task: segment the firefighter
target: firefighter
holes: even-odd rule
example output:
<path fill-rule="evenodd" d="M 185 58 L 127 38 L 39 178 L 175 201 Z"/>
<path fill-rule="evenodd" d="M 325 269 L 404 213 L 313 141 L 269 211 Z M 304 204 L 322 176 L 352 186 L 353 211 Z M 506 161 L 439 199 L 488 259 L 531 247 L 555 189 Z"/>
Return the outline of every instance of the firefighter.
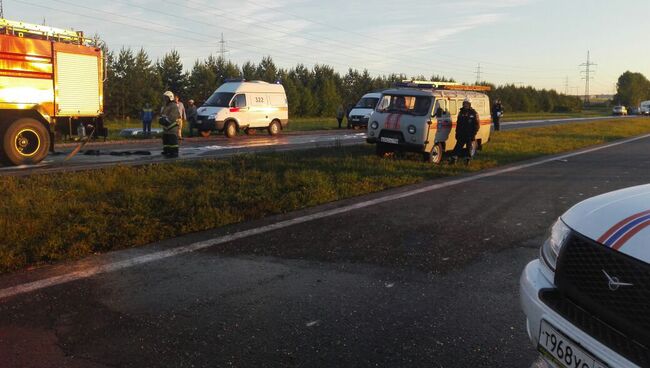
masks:
<path fill-rule="evenodd" d="M 492 118 L 494 125 L 494 130 L 499 132 L 500 128 L 500 119 L 503 113 L 503 108 L 500 100 L 497 99 L 494 104 L 492 108 Z"/>
<path fill-rule="evenodd" d="M 472 157 L 472 146 L 476 135 L 480 128 L 480 121 L 478 113 L 471 106 L 471 100 L 468 98 L 463 101 L 463 107 L 460 109 L 457 120 L 457 125 L 455 135 L 457 142 L 453 151 L 453 155 L 450 159 L 450 163 L 454 164 L 457 160 L 459 156 L 464 156 L 466 165 L 467 163 L 468 165 Z"/>
<path fill-rule="evenodd" d="M 163 94 L 164 98 L 164 104 L 159 121 L 160 124 L 163 128 L 163 133 L 162 137 L 163 143 L 163 150 L 162 154 L 169 158 L 178 157 L 179 147 L 179 140 L 178 131 L 180 116 L 179 110 L 173 94 L 171 91 L 167 91 Z"/>

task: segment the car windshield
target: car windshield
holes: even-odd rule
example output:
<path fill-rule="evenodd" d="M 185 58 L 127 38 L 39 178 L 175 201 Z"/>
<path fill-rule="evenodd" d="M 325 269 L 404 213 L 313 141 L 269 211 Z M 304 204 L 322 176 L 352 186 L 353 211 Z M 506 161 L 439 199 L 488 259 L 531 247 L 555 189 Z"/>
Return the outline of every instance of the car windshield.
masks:
<path fill-rule="evenodd" d="M 403 113 L 421 116 L 428 115 L 433 97 L 425 96 L 394 95 L 393 95 L 383 95 L 377 106 L 376 111 L 381 112 Z"/>
<path fill-rule="evenodd" d="M 229 107 L 230 102 L 235 94 L 233 93 L 220 92 L 216 92 L 211 95 L 209 99 L 202 106 L 217 107 Z"/>
<path fill-rule="evenodd" d="M 376 106 L 379 100 L 379 98 L 373 97 L 364 97 L 356 104 L 355 108 L 361 108 L 374 109 Z"/>

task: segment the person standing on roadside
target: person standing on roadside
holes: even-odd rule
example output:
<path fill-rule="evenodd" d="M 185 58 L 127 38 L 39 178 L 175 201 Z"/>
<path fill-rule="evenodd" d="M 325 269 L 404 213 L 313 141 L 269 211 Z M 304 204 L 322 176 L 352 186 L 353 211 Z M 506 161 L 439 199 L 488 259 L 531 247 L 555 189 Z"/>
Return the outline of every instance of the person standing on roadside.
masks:
<path fill-rule="evenodd" d="M 180 99 L 178 95 L 175 96 L 175 101 L 177 105 L 179 112 L 180 116 L 180 120 L 178 128 L 178 139 L 181 140 L 183 139 L 182 133 L 183 129 L 184 123 L 187 119 L 186 112 L 184 104 L 180 101 Z"/>
<path fill-rule="evenodd" d="M 497 99 L 492 107 L 492 118 L 494 125 L 494 130 L 499 132 L 500 128 L 500 119 L 503 113 L 503 108 L 500 100 L 498 99 Z"/>
<path fill-rule="evenodd" d="M 194 105 L 194 100 L 190 99 L 189 101 L 188 99 L 188 106 L 186 111 L 188 124 L 189 128 L 189 136 L 192 137 L 193 135 L 193 129 L 195 129 L 197 124 L 198 119 L 197 108 L 195 104 Z"/>
<path fill-rule="evenodd" d="M 344 116 L 345 112 L 345 109 L 344 109 L 342 104 L 339 104 L 337 108 L 336 114 L 336 118 L 338 123 L 338 129 L 341 129 Z"/>
<path fill-rule="evenodd" d="M 179 139 L 178 134 L 179 130 L 180 114 L 178 106 L 175 100 L 174 94 L 170 91 L 167 91 L 163 94 L 164 98 L 163 106 L 159 120 L 160 125 L 163 127 L 163 133 L 162 137 L 163 143 L 163 151 L 162 153 L 165 157 L 170 158 L 178 157 L 179 149 Z"/>
<path fill-rule="evenodd" d="M 142 110 L 141 115 L 143 127 L 143 133 L 146 138 L 150 137 L 151 133 L 151 126 L 153 118 L 153 110 L 148 102 L 146 102 Z"/>
<path fill-rule="evenodd" d="M 478 113 L 471 106 L 471 102 L 468 98 L 463 101 L 463 106 L 460 110 L 458 115 L 455 136 L 457 142 L 453 151 L 453 155 L 450 160 L 450 164 L 454 164 L 460 156 L 465 157 L 465 163 L 469 164 L 472 157 L 472 146 L 476 135 L 480 128 L 480 119 Z"/>

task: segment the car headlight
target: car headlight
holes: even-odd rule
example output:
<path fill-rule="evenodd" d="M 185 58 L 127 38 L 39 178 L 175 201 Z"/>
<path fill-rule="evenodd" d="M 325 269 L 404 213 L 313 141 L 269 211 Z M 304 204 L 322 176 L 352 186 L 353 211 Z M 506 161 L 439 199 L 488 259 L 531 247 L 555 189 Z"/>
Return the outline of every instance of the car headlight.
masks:
<path fill-rule="evenodd" d="M 374 121 L 373 121 L 370 126 L 372 130 L 373 129 L 377 129 L 379 125 L 378 122 Z"/>
<path fill-rule="evenodd" d="M 409 127 L 408 125 L 408 132 L 411 134 L 415 134 L 416 132 L 416 127 L 414 125 L 410 125 Z"/>
<path fill-rule="evenodd" d="M 208 116 L 208 120 L 215 120 L 216 118 L 216 114 L 213 114 Z"/>
<path fill-rule="evenodd" d="M 572 230 L 559 218 L 549 230 L 550 234 L 542 246 L 541 253 L 543 260 L 551 270 L 555 271 L 557 262 L 557 259 L 562 248 L 565 244 Z"/>
<path fill-rule="evenodd" d="M 371 115 L 372 114 L 366 114 L 364 117 L 364 119 L 370 119 Z"/>

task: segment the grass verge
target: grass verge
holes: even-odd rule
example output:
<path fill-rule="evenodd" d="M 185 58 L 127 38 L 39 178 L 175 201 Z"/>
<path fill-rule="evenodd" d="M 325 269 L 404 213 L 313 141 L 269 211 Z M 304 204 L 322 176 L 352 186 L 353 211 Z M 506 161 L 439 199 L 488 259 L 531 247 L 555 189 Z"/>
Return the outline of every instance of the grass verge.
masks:
<path fill-rule="evenodd" d="M 180 235 L 294 210 L 436 178 L 485 169 L 513 162 L 572 150 L 650 132 L 650 119 L 631 119 L 626 121 L 605 121 L 498 132 L 471 166 L 432 166 L 415 159 L 380 159 L 374 156 L 372 146 L 357 146 L 294 152 L 239 156 L 228 159 L 150 165 L 141 167 L 115 167 L 103 170 L 16 178 L 0 178 L 3 201 L 0 211 L 0 272 L 6 272 L 32 265 L 82 257 L 90 254 L 140 245 Z"/>

